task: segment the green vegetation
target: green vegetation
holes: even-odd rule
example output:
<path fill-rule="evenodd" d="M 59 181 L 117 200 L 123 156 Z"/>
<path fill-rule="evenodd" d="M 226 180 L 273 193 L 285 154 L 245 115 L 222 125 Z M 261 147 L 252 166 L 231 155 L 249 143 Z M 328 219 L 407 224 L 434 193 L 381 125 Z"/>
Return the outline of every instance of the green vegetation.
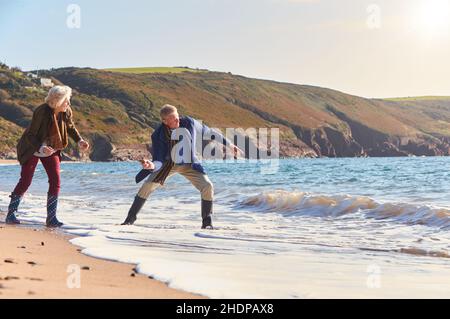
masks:
<path fill-rule="evenodd" d="M 0 153 L 9 151 L 10 150 L 15 147 L 16 144 L 22 133 L 23 129 L 18 126 L 15 124 L 6 120 L 1 117 L 0 118 L 0 141 L 1 139 L 0 148 Z"/>
<path fill-rule="evenodd" d="M 406 97 L 390 98 L 386 98 L 381 100 L 392 101 L 397 101 L 401 102 L 406 101 L 421 101 L 440 100 L 450 100 L 450 96 L 421 96 L 417 97 Z"/>
<path fill-rule="evenodd" d="M 72 103 L 76 123 L 81 133 L 87 138 L 109 141 L 115 145 L 132 148 L 149 142 L 150 133 L 160 124 L 159 110 L 162 105 L 167 103 L 177 106 L 182 115 L 192 116 L 215 128 L 280 128 L 281 144 L 291 143 L 287 148 L 295 157 L 298 149 L 302 147 L 308 152 L 324 156 L 395 156 L 409 154 L 446 154 L 450 152 L 450 147 L 447 143 L 450 139 L 450 97 L 426 97 L 383 99 L 367 99 L 324 88 L 248 78 L 227 73 L 176 67 L 172 68 L 136 68 L 100 70 L 89 68 L 64 68 L 39 71 L 42 76 L 49 77 L 74 89 Z M 41 88 L 37 79 L 31 79 L 19 70 L 0 65 L 0 118 L 4 129 L 0 132 L 0 136 L 9 146 L 13 146 L 18 134 L 26 127 L 34 108 L 42 103 L 47 91 Z M 407 143 L 414 139 L 417 149 Z M 409 147 L 400 151 L 397 147 Z M 437 151 L 429 151 L 434 147 Z"/>
<path fill-rule="evenodd" d="M 190 68 L 186 67 L 136 67 L 134 68 L 111 68 L 103 69 L 106 71 L 124 73 L 136 74 L 151 73 L 163 73 L 161 74 L 170 73 L 175 73 L 192 72 L 196 73 L 201 72 L 207 72 L 207 70 L 195 69 Z"/>

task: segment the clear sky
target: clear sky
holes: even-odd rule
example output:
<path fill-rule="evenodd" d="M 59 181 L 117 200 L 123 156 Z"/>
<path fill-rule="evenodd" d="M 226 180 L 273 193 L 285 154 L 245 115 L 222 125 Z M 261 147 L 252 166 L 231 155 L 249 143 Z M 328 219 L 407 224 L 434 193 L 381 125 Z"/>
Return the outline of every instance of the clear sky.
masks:
<path fill-rule="evenodd" d="M 450 95 L 450 0 L 189 0 L 130 0 L 124 1 L 108 0 L 0 0 L 0 60 L 11 66 L 18 66 L 25 70 L 69 66 L 87 66 L 96 68 L 146 66 L 190 66 L 266 79 L 327 87 L 364 97 L 385 97 L 431 95 Z M 70 4 L 77 4 L 80 10 L 80 19 L 67 9 Z M 69 28 L 67 21 L 72 26 L 80 21 L 79 28 Z"/>

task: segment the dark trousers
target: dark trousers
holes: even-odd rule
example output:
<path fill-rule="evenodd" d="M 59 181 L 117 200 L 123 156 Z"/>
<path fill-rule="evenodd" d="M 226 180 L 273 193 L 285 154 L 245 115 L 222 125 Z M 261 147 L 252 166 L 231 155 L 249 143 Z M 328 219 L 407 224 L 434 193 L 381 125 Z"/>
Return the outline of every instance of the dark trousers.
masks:
<path fill-rule="evenodd" d="M 58 196 L 60 189 L 60 153 L 59 151 L 48 157 L 38 157 L 34 156 L 27 161 L 21 168 L 21 176 L 19 181 L 13 192 L 14 194 L 19 196 L 23 196 L 28 189 L 31 184 L 37 164 L 40 159 L 46 171 L 48 178 L 49 185 L 48 194 L 54 196 Z"/>

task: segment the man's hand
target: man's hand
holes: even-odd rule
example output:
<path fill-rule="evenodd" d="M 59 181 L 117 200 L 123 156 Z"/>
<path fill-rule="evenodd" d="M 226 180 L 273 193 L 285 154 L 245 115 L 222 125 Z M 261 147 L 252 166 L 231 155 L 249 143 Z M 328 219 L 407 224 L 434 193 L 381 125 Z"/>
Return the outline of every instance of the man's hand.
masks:
<path fill-rule="evenodd" d="M 48 156 L 49 156 L 55 152 L 55 150 L 51 147 L 47 146 L 43 146 L 42 149 L 43 153 Z"/>
<path fill-rule="evenodd" d="M 142 165 L 143 168 L 146 169 L 153 169 L 155 168 L 154 164 L 150 161 L 146 159 L 140 161 Z"/>
<path fill-rule="evenodd" d="M 83 140 L 81 140 L 78 144 L 79 147 L 82 152 L 86 151 L 88 150 L 90 146 L 88 142 Z"/>

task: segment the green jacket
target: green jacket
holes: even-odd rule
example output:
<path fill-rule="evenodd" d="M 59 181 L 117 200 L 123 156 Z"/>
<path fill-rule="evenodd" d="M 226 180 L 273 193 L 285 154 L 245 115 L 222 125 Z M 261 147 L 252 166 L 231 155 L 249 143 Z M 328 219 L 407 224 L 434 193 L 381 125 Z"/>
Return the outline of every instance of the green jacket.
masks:
<path fill-rule="evenodd" d="M 33 114 L 32 120 L 28 128 L 24 132 L 17 145 L 17 157 L 21 165 L 24 165 L 42 145 L 49 137 L 49 125 L 52 120 L 53 110 L 48 104 L 43 104 L 36 108 Z M 64 114 L 63 112 L 61 127 L 64 132 L 60 133 L 66 140 L 62 142 L 66 145 L 68 135 L 77 143 L 82 139 L 72 120 L 72 110 L 69 108 Z"/>

